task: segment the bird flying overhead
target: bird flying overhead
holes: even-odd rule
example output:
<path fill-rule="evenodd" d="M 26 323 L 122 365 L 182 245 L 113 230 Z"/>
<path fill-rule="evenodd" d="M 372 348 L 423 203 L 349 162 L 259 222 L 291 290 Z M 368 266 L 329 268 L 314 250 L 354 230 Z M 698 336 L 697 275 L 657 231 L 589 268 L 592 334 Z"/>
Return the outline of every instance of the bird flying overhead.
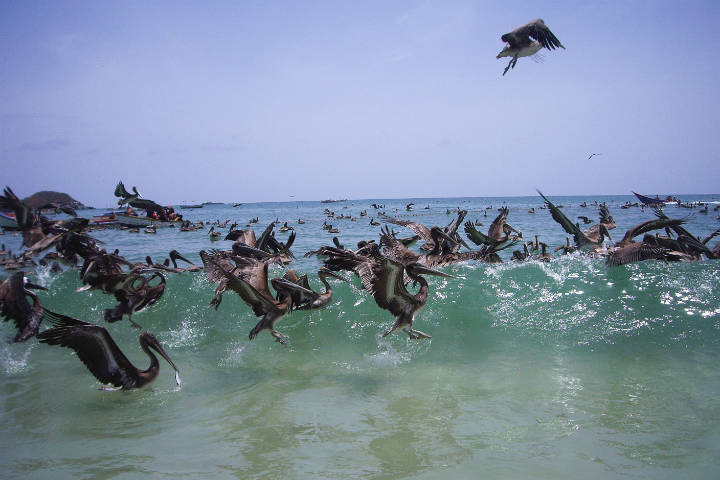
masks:
<path fill-rule="evenodd" d="M 535 54 L 544 47 L 550 50 L 552 50 L 558 47 L 566 49 L 545 24 L 542 19 L 536 19 L 501 36 L 501 40 L 507 43 L 504 49 L 498 54 L 496 58 L 507 57 L 512 57 L 509 63 L 503 73 L 503 77 L 507 71 L 515 66 L 519 57 L 531 56 Z"/>

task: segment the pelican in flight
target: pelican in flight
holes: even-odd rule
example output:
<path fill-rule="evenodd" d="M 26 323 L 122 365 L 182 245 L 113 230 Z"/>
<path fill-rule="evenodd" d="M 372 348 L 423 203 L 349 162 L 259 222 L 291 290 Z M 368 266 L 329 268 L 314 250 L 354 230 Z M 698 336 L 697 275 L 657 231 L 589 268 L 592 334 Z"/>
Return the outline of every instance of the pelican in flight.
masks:
<path fill-rule="evenodd" d="M 495 58 L 512 57 L 509 63 L 503 73 L 503 77 L 509 69 L 513 69 L 519 57 L 531 56 L 535 54 L 544 47 L 550 50 L 552 50 L 558 47 L 566 49 L 545 24 L 542 19 L 536 19 L 501 36 L 501 40 L 507 44 Z"/>
<path fill-rule="evenodd" d="M 213 254 L 205 257 L 207 259 L 206 268 L 215 277 L 224 277 L 227 281 L 227 287 L 236 292 L 252 309 L 255 315 L 261 318 L 249 334 L 250 341 L 263 330 L 269 330 L 277 342 L 284 344 L 286 336 L 276 331 L 274 327 L 277 322 L 293 309 L 292 299 L 294 291 L 307 295 L 313 295 L 312 291 L 304 288 L 284 278 L 274 278 L 269 281 L 277 292 L 278 299 L 273 298 L 268 287 L 268 264 L 250 258 L 236 257 L 235 260 L 238 266 L 232 272 L 224 269 L 223 262 L 215 260 Z"/>
<path fill-rule="evenodd" d="M 614 225 L 614 221 L 610 224 L 602 222 L 583 232 L 577 223 L 574 224 L 568 217 L 563 214 L 559 207 L 554 204 L 538 190 L 537 191 L 544 200 L 547 207 L 550 211 L 553 219 L 562 226 L 566 233 L 573 236 L 574 242 L 577 248 L 589 248 L 593 249 L 601 247 L 606 236 L 611 240 L 608 225 Z"/>
<path fill-rule="evenodd" d="M 175 371 L 176 384 L 180 386 L 179 371 L 154 335 L 147 332 L 141 334 L 138 339 L 142 349 L 150 358 L 151 363 L 148 369 L 142 370 L 135 367 L 122 352 L 105 328 L 44 309 L 45 314 L 48 320 L 54 327 L 37 335 L 40 342 L 52 345 L 58 345 L 73 349 L 79 358 L 96 378 L 104 384 L 111 384 L 117 388 L 103 387 L 104 390 L 129 389 L 140 388 L 155 380 L 159 372 L 159 365 L 158 358 L 150 351 L 150 347 L 161 355 L 171 366 Z"/>
<path fill-rule="evenodd" d="M 47 290 L 44 287 L 37 285 L 25 282 L 24 276 L 24 272 L 16 272 L 9 278 L 0 283 L 0 313 L 7 321 L 11 319 L 15 322 L 18 332 L 13 341 L 18 342 L 24 341 L 37 334 L 39 326 L 43 318 L 42 307 L 37 296 L 28 290 L 29 288 Z M 25 297 L 29 296 L 33 301 L 32 307 Z"/>
<path fill-rule="evenodd" d="M 373 296 L 378 306 L 391 312 L 396 319 L 392 327 L 384 332 L 382 336 L 385 337 L 396 330 L 401 329 L 412 339 L 432 338 L 427 334 L 412 328 L 415 316 L 424 306 L 428 298 L 428 282 L 420 275 L 432 275 L 446 277 L 452 276 L 424 266 L 417 263 L 412 263 L 405 266 L 382 255 L 379 251 L 379 247 L 375 244 L 370 244 L 366 255 L 361 255 L 348 251 L 342 251 L 334 252 L 325 262 L 327 267 L 332 270 L 344 269 L 353 271 L 360 277 L 364 289 Z M 406 289 L 404 279 L 405 272 L 411 281 L 417 282 L 420 286 L 418 293 L 413 295 Z"/>

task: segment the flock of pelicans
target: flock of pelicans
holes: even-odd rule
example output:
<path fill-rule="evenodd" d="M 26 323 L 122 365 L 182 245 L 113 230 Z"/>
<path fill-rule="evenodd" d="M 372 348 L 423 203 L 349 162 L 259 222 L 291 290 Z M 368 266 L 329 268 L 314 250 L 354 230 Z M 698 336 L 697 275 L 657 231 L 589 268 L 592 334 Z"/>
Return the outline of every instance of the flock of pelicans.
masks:
<path fill-rule="evenodd" d="M 426 226 L 421 223 L 384 216 L 380 238 L 358 242 L 356 249 L 345 248 L 335 236 L 332 244 L 306 253 L 324 259 L 317 274 L 325 289 L 320 292 L 311 289 L 307 276 L 287 268 L 282 276 L 268 278 L 269 265 L 285 266 L 293 260 L 291 249 L 296 234 L 286 222 L 283 226 L 291 232 L 285 243 L 275 239 L 273 221 L 258 238 L 252 229 L 238 230 L 232 227 L 225 238 L 234 242 L 230 250 L 200 250 L 203 267 L 196 266 L 174 249 L 163 263 L 156 263 L 148 256 L 145 262 L 133 263 L 121 256 L 118 250 L 107 252 L 88 232 L 86 219 L 50 220 L 21 202 L 9 187 L 0 198 L 0 209 L 14 211 L 23 240 L 23 254 L 12 256 L 2 248 L 0 264 L 7 270 L 18 270 L 0 284 L 0 313 L 5 320 L 13 320 L 18 330 L 14 341 L 19 342 L 35 336 L 43 343 L 71 348 L 96 378 L 110 389 L 133 389 L 151 383 L 159 373 L 159 361 L 151 349 L 163 357 L 175 370 L 179 385 L 178 369 L 155 337 L 149 333 L 140 334 L 139 343 L 152 362 L 147 370 L 137 369 L 121 351 L 106 328 L 45 309 L 36 292 L 45 288 L 27 281 L 23 268 L 36 264 L 32 258 L 46 252 L 40 263 L 61 262 L 78 267 L 82 286 L 78 291 L 99 290 L 116 298 L 118 305 L 104 311 L 106 322 L 114 322 L 127 318 L 133 326 L 132 314 L 150 307 L 162 297 L 166 287 L 165 275 L 203 270 L 209 281 L 218 285 L 209 304 L 218 309 L 225 291 L 231 290 L 240 296 L 259 319 L 248 335 L 251 340 L 265 329 L 281 344 L 288 338 L 276 330 L 276 323 L 291 311 L 321 309 L 333 298 L 330 280 L 352 281 L 340 272 L 356 274 L 365 291 L 373 297 L 379 307 L 390 312 L 396 321 L 381 335 L 386 336 L 401 329 L 412 339 L 431 338 L 428 334 L 413 328 L 414 318 L 428 300 L 429 288 L 426 276 L 452 277 L 438 269 L 455 263 L 471 261 L 494 263 L 502 261 L 497 252 L 517 246 L 512 255 L 513 261 L 549 261 L 552 257 L 547 245 L 539 240 L 524 241 L 521 233 L 507 222 L 509 210 L 503 206 L 485 234 L 478 230 L 479 222 L 464 222 L 467 211 L 458 209 L 456 218 L 445 226 Z M 655 209 L 656 217 L 630 229 L 612 246 L 605 245 L 616 225 L 605 204 L 598 204 L 599 222 L 585 229 L 565 215 L 557 205 L 539 192 L 552 217 L 568 235 L 566 243 L 554 249 L 556 254 L 577 251 L 594 256 L 604 256 L 609 267 L 645 260 L 682 261 L 720 258 L 720 241 L 710 248 L 709 241 L 720 233 L 719 229 L 704 239 L 694 236 L 683 227 L 685 220 L 668 218 L 660 209 Z M 414 232 L 414 236 L 403 238 L 389 228 L 390 224 L 406 227 Z M 52 328 L 38 331 L 43 318 Z M 416 251 L 409 248 L 415 242 L 422 243 Z M 479 247 L 471 250 L 465 239 Z M 178 267 L 177 261 L 184 261 L 188 267 Z"/>

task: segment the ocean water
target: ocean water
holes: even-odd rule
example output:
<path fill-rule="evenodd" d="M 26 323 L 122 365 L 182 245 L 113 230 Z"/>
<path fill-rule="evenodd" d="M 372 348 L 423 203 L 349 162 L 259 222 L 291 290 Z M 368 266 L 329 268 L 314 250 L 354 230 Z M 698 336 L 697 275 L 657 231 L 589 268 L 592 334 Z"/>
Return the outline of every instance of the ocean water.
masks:
<path fill-rule="evenodd" d="M 247 336 L 257 319 L 237 295 L 227 292 L 218 311 L 208 306 L 214 290 L 202 272 L 168 275 L 166 293 L 153 307 L 132 317 L 146 330 L 155 333 L 180 370 L 181 387 L 175 385 L 172 369 L 162 360 L 159 378 L 147 388 L 126 392 L 100 392 L 98 383 L 71 350 L 30 341 L 12 345 L 13 324 L 0 324 L 0 477 L 24 479 L 245 478 L 410 479 L 461 478 L 716 478 L 720 466 L 720 262 L 671 263 L 649 262 L 607 268 L 602 260 L 572 254 L 548 263 L 462 264 L 442 269 L 454 278 L 430 278 L 430 297 L 414 324 L 433 338 L 417 342 L 400 333 L 381 338 L 394 319 L 362 291 L 356 278 L 350 283 L 333 281 L 334 299 L 324 311 L 291 313 L 276 326 L 290 338 L 287 346 L 276 343 L 266 331 L 250 342 Z M 332 235 L 322 229 L 324 207 L 358 220 L 331 220 L 345 246 L 380 235 L 380 227 L 369 226 L 373 203 L 383 203 L 385 214 L 443 226 L 455 217 L 446 210 L 459 207 L 468 210 L 467 220 L 479 220 L 485 232 L 501 205 L 510 207 L 509 223 L 533 240 L 535 235 L 553 247 L 564 243 L 566 236 L 537 197 L 357 200 L 332 203 L 300 202 L 217 205 L 182 212 L 188 219 L 246 221 L 258 216 L 257 235 L 272 220 L 288 221 L 297 231 L 292 268 L 310 275 L 314 289 L 322 287 L 315 274 L 320 260 L 301 255 L 331 241 Z M 74 292 L 81 284 L 76 270 L 55 274 L 39 267 L 32 278 L 50 289 L 39 294 L 44 305 L 55 311 L 105 326 L 131 361 L 141 369 L 149 365 L 128 322 L 106 325 L 101 315 L 115 300 L 99 292 Z M 156 235 L 109 229 L 92 234 L 134 262 L 148 254 L 160 262 L 173 247 L 198 264 L 200 249 L 229 248 L 231 241 L 211 242 L 205 229 L 193 233 L 161 228 Z M 606 201 L 617 224 L 612 237 L 618 241 L 629 227 L 653 217 L 649 210 L 619 208 L 630 196 L 549 197 L 571 218 L 584 215 L 597 220 L 596 208 L 578 206 L 584 201 Z M 686 218 L 688 230 L 703 237 L 720 227 L 720 195 L 686 195 L 682 200 L 711 202 L 709 214 L 668 205 L 665 211 L 671 218 Z M 0 239 L 10 249 L 19 250 L 20 238 L 7 232 Z M 413 235 L 409 230 L 394 226 L 400 235 Z"/>

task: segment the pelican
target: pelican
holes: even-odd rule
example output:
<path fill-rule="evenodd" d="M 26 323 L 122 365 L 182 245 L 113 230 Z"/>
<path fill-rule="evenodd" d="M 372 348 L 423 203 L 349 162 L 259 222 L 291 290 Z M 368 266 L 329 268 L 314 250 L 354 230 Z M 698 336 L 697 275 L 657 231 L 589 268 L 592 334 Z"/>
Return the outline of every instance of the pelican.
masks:
<path fill-rule="evenodd" d="M 13 341 L 18 342 L 24 341 L 37 334 L 41 322 L 43 318 L 42 307 L 37 296 L 28 290 L 29 288 L 47 290 L 44 287 L 30 283 L 25 283 L 24 272 L 17 272 L 0 284 L 0 313 L 5 319 L 5 321 L 14 320 L 18 332 Z M 25 296 L 29 296 L 33 301 L 32 307 L 27 300 Z"/>
<path fill-rule="evenodd" d="M 590 230 L 584 232 L 580 230 L 579 225 L 573 224 L 571 220 L 561 212 L 559 208 L 548 199 L 538 190 L 537 190 L 545 202 L 551 213 L 553 219 L 562 226 L 565 231 L 573 237 L 576 247 L 581 248 L 596 248 L 601 246 L 606 235 L 612 241 L 608 229 L 605 223 L 600 223 L 592 228 L 597 227 L 597 234 L 593 233 L 589 234 Z"/>
<path fill-rule="evenodd" d="M 180 385 L 178 369 L 153 334 L 146 332 L 139 335 L 139 342 L 143 351 L 150 357 L 150 367 L 144 371 L 135 367 L 121 351 L 106 329 L 97 325 L 52 312 L 46 309 L 44 311 L 48 320 L 54 327 L 37 335 L 40 342 L 52 345 L 60 345 L 74 350 L 79 358 L 96 378 L 104 384 L 110 384 L 117 388 L 102 387 L 103 391 L 121 389 L 126 390 L 143 387 L 155 380 L 159 372 L 159 365 L 158 358 L 150 351 L 150 347 L 161 355 L 176 372 L 175 376 L 176 384 Z"/>
<path fill-rule="evenodd" d="M 126 274 L 119 282 L 115 284 L 111 292 L 119 303 L 116 307 L 104 310 L 105 320 L 110 323 L 118 321 L 122 319 L 123 315 L 127 314 L 130 322 L 135 328 L 141 328 L 131 319 L 133 312 L 141 312 L 147 307 L 157 302 L 163 296 L 166 286 L 166 279 L 161 273 L 155 272 L 152 276 L 146 277 L 136 274 Z M 160 278 L 160 283 L 153 285 L 149 283 L 155 278 Z"/>
<path fill-rule="evenodd" d="M 536 19 L 501 36 L 501 40 L 507 44 L 495 58 L 512 57 L 509 63 L 503 73 L 503 77 L 507 71 L 515 66 L 519 57 L 531 56 L 535 54 L 544 47 L 550 50 L 552 50 L 558 47 L 565 49 L 565 48 L 545 24 L 542 19 Z M 537 40 L 532 42 L 531 38 Z"/>
<path fill-rule="evenodd" d="M 332 270 L 343 269 L 352 270 L 360 277 L 364 289 L 373 296 L 378 306 L 391 312 L 396 319 L 392 327 L 384 332 L 381 336 L 385 337 L 396 330 L 401 329 L 412 339 L 432 338 L 429 334 L 413 329 L 414 317 L 424 306 L 428 297 L 428 283 L 421 275 L 434 275 L 448 278 L 452 276 L 424 266 L 417 263 L 412 263 L 405 266 L 380 254 L 378 245 L 368 244 L 373 246 L 367 250 L 367 255 L 360 255 L 347 251 L 342 251 L 330 256 L 326 261 L 326 266 Z M 403 272 L 412 280 L 421 285 L 417 295 L 410 294 L 405 287 Z"/>
<path fill-rule="evenodd" d="M 215 231 L 214 228 L 214 226 L 211 226 L 211 228 L 208 233 L 211 241 L 213 241 L 220 240 L 221 234 L 219 231 Z"/>
<path fill-rule="evenodd" d="M 494 220 L 489 227 L 487 236 L 475 229 L 472 222 L 465 222 L 465 232 L 469 239 L 477 245 L 486 245 L 496 250 L 506 247 L 508 242 L 514 243 L 519 238 L 523 235 L 506 223 L 506 221 L 509 211 L 508 207 L 501 207 L 499 215 Z M 511 235 L 511 232 L 514 232 L 518 235 Z"/>
<path fill-rule="evenodd" d="M 420 223 L 412 221 L 393 218 L 386 218 L 384 221 L 398 225 L 404 226 L 408 228 L 425 241 L 420 250 L 433 251 L 436 247 L 436 241 L 441 241 L 441 244 L 437 246 L 441 248 L 444 253 L 458 251 L 461 244 L 468 247 L 457 234 L 457 230 L 468 211 L 463 210 L 459 210 L 457 218 L 451 222 L 443 229 L 438 228 L 445 235 L 439 236 L 432 233 L 432 229 Z"/>
<path fill-rule="evenodd" d="M 485 260 L 486 252 L 481 250 L 466 252 L 457 252 L 444 248 L 444 243 L 456 243 L 451 238 L 438 227 L 433 227 L 430 232 L 434 240 L 434 247 L 430 252 L 420 255 L 408 249 L 401 239 L 397 239 L 394 234 L 386 226 L 382 232 L 380 244 L 384 246 L 383 253 L 389 258 L 406 266 L 415 263 L 428 267 L 444 266 L 469 260 Z"/>
<path fill-rule="evenodd" d="M 239 265 L 233 272 L 226 270 L 221 263 L 216 262 L 212 257 L 208 257 L 208 262 L 215 268 L 214 275 L 218 274 L 227 280 L 227 286 L 238 294 L 252 309 L 255 315 L 261 318 L 249 334 L 250 341 L 265 329 L 269 330 L 278 343 L 285 344 L 286 336 L 276 331 L 274 327 L 276 322 L 285 316 L 292 308 L 292 292 L 299 292 L 308 295 L 315 293 L 283 278 L 273 278 L 270 282 L 277 292 L 278 300 L 274 299 L 269 290 L 267 277 L 268 269 L 268 264 L 247 258 L 238 257 Z"/>

